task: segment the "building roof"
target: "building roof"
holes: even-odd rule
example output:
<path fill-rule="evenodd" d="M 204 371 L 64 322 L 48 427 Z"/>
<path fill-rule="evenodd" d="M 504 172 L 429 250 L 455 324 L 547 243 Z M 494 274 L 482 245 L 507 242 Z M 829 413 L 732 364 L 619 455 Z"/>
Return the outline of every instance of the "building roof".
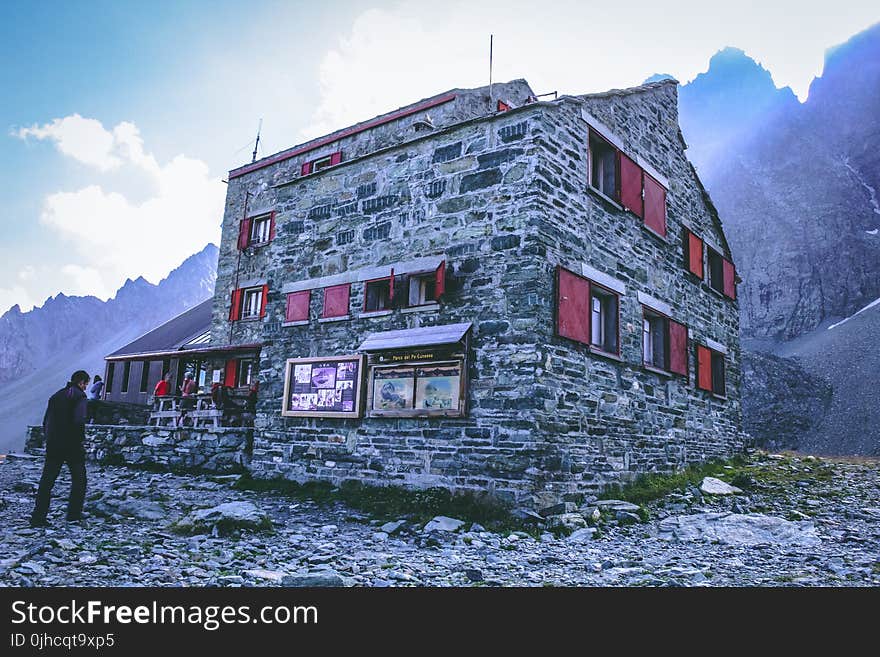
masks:
<path fill-rule="evenodd" d="M 204 345 L 204 334 L 210 331 L 212 311 L 212 299 L 208 299 L 150 331 L 107 356 L 109 358 L 129 355 L 171 351 L 184 348 L 188 343 L 193 342 L 194 347 Z"/>
<path fill-rule="evenodd" d="M 358 351 L 377 351 L 402 348 L 423 347 L 453 344 L 460 342 L 471 327 L 471 322 L 464 323 L 379 332 L 370 334 L 360 346 Z"/>

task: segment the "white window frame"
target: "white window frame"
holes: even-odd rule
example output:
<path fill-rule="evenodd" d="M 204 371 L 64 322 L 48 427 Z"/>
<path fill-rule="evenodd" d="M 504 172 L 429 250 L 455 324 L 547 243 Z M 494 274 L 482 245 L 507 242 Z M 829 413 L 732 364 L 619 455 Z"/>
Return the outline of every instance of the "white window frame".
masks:
<path fill-rule="evenodd" d="M 243 299 L 242 302 L 241 319 L 249 319 L 259 317 L 262 303 L 262 287 L 248 288 L 243 291 L 242 295 Z"/>
<path fill-rule="evenodd" d="M 315 173 L 326 168 L 329 168 L 332 164 L 332 155 L 328 155 L 315 160 L 313 160 L 311 168 L 311 173 Z"/>
<path fill-rule="evenodd" d="M 249 246 L 263 244 L 269 241 L 271 229 L 271 214 L 254 218 L 252 222 L 250 240 Z"/>

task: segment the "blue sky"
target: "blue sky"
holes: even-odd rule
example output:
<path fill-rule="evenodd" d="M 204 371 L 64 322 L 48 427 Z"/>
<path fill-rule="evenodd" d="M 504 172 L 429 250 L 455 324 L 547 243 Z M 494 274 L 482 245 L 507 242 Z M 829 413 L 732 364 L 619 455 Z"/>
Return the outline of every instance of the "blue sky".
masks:
<path fill-rule="evenodd" d="M 625 15 L 614 2 L 451 1 L 445 4 L 410 2 L 206 2 L 26 2 L 7 0 L 0 4 L 0 214 L 4 236 L 0 252 L 0 314 L 16 302 L 25 310 L 59 292 L 110 297 L 126 278 L 143 275 L 154 283 L 209 241 L 218 241 L 227 170 L 248 161 L 259 118 L 264 120 L 261 156 L 449 88 L 487 83 L 488 33 L 495 33 L 495 79 L 527 78 L 537 91 L 585 92 L 638 84 L 654 72 L 670 73 L 684 83 L 706 68 L 709 56 L 726 45 L 739 46 L 771 71 L 778 86 L 790 85 L 803 100 L 812 77 L 820 73 L 824 51 L 880 19 L 880 11 L 869 2 L 837 2 L 831 15 L 826 4 L 786 1 L 628 3 Z"/>

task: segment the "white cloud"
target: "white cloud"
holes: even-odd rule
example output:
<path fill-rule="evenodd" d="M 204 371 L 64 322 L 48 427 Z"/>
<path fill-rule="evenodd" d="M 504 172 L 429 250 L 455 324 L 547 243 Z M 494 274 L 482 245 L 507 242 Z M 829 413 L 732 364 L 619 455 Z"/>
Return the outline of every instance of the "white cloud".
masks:
<path fill-rule="evenodd" d="M 114 153 L 116 146 L 114 135 L 106 131 L 100 121 L 84 118 L 77 113 L 60 119 L 56 118 L 50 123 L 40 126 L 35 125 L 29 128 L 22 128 L 12 134 L 22 139 L 34 138 L 40 140 L 50 140 L 54 142 L 59 151 L 83 163 L 105 171 L 116 169 L 122 164 L 122 160 Z"/>
<path fill-rule="evenodd" d="M 60 152 L 102 171 L 129 168 L 147 179 L 150 191 L 145 199 L 135 202 L 122 193 L 93 184 L 75 191 L 59 191 L 45 198 L 40 223 L 69 244 L 81 262 L 65 265 L 54 282 L 64 294 L 93 295 L 106 300 L 128 278 L 143 276 L 152 282 L 157 282 L 187 257 L 200 250 L 209 242 L 218 243 L 225 191 L 220 179 L 211 177 L 208 166 L 201 161 L 180 154 L 162 165 L 146 149 L 136 124 L 124 121 L 108 131 L 99 121 L 72 115 L 43 126 L 20 130 L 17 136 L 54 140 Z M 32 268 L 21 273 L 20 278 L 26 287 L 34 273 Z"/>

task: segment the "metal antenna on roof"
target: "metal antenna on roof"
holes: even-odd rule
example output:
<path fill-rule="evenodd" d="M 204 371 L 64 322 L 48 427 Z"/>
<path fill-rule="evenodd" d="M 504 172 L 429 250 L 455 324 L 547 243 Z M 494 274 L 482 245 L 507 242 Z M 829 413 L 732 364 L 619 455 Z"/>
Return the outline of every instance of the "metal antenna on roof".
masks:
<path fill-rule="evenodd" d="M 493 99 L 493 44 L 493 36 L 495 35 L 490 34 L 490 42 L 489 65 L 489 82 L 490 110 L 492 105 Z"/>
<path fill-rule="evenodd" d="M 252 157 L 252 164 L 256 160 L 260 138 L 262 122 L 262 117 L 259 122 L 258 132 L 257 133 L 254 151 L 253 150 Z"/>

